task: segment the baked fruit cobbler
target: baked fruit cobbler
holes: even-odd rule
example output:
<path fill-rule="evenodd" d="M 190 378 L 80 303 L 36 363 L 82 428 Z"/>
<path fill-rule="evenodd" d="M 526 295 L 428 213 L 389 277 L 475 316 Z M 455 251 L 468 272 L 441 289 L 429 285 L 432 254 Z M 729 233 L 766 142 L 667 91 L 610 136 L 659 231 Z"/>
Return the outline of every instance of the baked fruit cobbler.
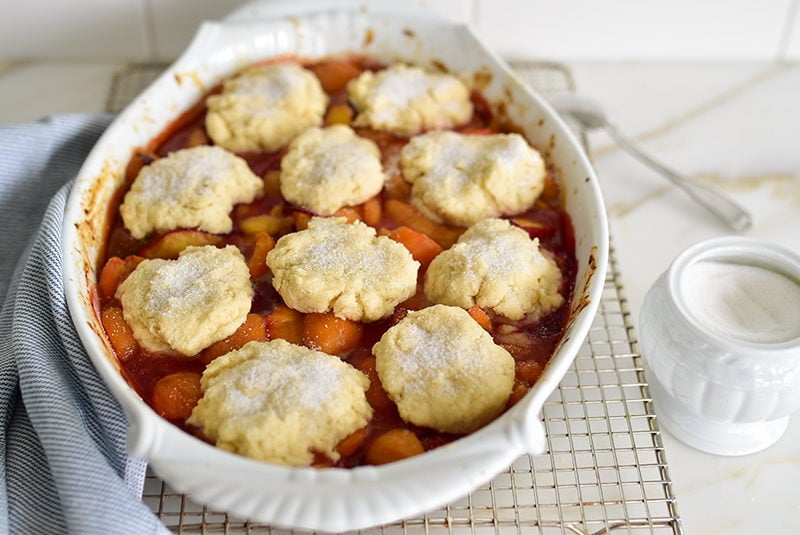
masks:
<path fill-rule="evenodd" d="M 524 396 L 537 379 L 563 335 L 575 279 L 574 240 L 570 221 L 561 204 L 556 168 L 484 100 L 478 86 L 449 73 L 404 64 L 384 65 L 370 58 L 352 55 L 311 61 L 287 57 L 254 65 L 227 79 L 131 158 L 117 202 L 98 284 L 100 317 L 124 376 L 155 412 L 198 438 L 250 458 L 292 466 L 345 467 L 393 462 L 436 448 L 487 425 Z"/>

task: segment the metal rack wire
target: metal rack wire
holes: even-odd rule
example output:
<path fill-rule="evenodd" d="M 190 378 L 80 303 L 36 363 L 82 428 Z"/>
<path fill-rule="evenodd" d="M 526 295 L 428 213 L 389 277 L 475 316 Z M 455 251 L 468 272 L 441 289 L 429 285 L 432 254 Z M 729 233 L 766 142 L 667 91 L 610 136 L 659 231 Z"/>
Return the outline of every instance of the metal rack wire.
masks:
<path fill-rule="evenodd" d="M 464 498 L 421 517 L 360 532 L 366 534 L 496 534 L 583 535 L 622 534 L 679 535 L 683 533 L 660 432 L 651 401 L 612 246 L 609 268 L 599 311 L 572 367 L 543 407 L 548 449 L 543 455 L 520 457 L 505 471 Z M 142 500 L 176 533 L 281 534 L 289 532 L 210 510 L 174 491 L 154 475 L 147 474 Z M 109 112 L 118 112 L 165 68 L 159 63 L 128 66 L 115 76 L 106 106 Z M 571 72 L 561 64 L 545 62 L 512 63 L 519 77 L 543 94 L 575 90 Z"/>

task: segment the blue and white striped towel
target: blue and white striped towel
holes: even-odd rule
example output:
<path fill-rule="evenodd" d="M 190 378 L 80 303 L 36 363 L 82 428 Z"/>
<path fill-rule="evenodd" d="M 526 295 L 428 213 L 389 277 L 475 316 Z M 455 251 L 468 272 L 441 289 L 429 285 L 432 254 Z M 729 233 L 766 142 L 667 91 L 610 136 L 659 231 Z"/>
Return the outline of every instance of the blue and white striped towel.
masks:
<path fill-rule="evenodd" d="M 118 404 L 92 366 L 71 323 L 64 296 L 61 268 L 61 224 L 71 181 L 91 148 L 112 117 L 93 115 L 59 115 L 31 124 L 0 126 L 0 304 L 0 409 L 4 418 L 0 442 L 5 454 L 0 463 L 0 533 L 41 534 L 55 533 L 140 534 L 167 532 L 165 528 L 140 499 L 146 465 L 142 460 L 128 458 L 125 452 L 126 421 Z"/>

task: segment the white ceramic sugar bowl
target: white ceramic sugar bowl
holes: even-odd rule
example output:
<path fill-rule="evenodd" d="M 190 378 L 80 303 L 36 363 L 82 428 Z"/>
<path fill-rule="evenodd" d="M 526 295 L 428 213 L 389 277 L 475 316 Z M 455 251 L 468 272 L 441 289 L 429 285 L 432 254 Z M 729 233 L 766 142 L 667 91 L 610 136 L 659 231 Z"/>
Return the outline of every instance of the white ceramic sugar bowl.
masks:
<path fill-rule="evenodd" d="M 640 315 L 640 339 L 656 413 L 662 425 L 683 442 L 705 452 L 723 455 L 743 455 L 762 450 L 777 441 L 785 431 L 790 414 L 800 409 L 800 256 L 781 247 L 751 238 L 727 237 L 713 239 L 693 245 L 678 255 L 645 296 Z"/>

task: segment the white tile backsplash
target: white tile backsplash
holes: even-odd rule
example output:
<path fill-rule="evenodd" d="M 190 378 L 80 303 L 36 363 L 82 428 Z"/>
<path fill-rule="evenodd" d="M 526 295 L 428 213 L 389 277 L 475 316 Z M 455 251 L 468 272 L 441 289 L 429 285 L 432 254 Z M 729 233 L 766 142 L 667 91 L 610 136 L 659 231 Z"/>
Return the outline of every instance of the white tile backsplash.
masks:
<path fill-rule="evenodd" d="M 202 20 L 218 20 L 243 5 L 248 4 L 250 0 L 235 0 L 222 3 L 216 0 L 143 0 L 149 3 L 153 23 L 156 59 L 167 61 L 174 59 L 189 43 Z M 415 8 L 428 9 L 446 16 L 452 20 L 463 22 L 470 22 L 472 0 L 405 0 L 405 4 Z M 370 6 L 384 5 L 389 8 L 398 9 L 397 0 L 371 0 L 364 3 Z M 296 0 L 290 2 L 282 1 L 262 2 L 266 5 L 296 5 L 304 1 Z M 308 3 L 330 4 L 330 2 L 317 2 L 305 0 Z"/>
<path fill-rule="evenodd" d="M 786 37 L 785 49 L 782 52 L 782 59 L 797 61 L 800 60 L 800 0 L 794 0 L 795 2 L 793 13 L 791 15 L 792 19 L 787 26 L 788 33 Z"/>
<path fill-rule="evenodd" d="M 238 7 L 249 2 L 246 0 L 238 0 L 222 2 L 211 0 L 142 0 L 147 2 L 154 35 L 154 51 L 155 59 L 162 61 L 170 61 L 177 57 L 186 47 L 195 33 L 200 23 L 205 20 L 219 20 Z"/>
<path fill-rule="evenodd" d="M 146 30 L 144 4 L 142 0 L 33 0 L 19 1 L 3 0 L 0 12 L 0 60 L 12 60 L 32 58 L 71 58 L 136 59 L 145 58 L 150 54 L 151 44 Z"/>
<path fill-rule="evenodd" d="M 672 0 L 668 2 L 656 0 L 608 0 L 600 2 L 592 0 L 531 0 L 523 2 L 512 0 L 477 0 L 475 25 L 481 36 L 498 52 L 509 57 L 532 57 L 564 59 L 773 59 L 777 55 L 785 20 L 792 0 Z"/>
<path fill-rule="evenodd" d="M 470 22 L 490 47 L 509 58 L 544 58 L 556 60 L 645 60 L 656 59 L 771 60 L 780 57 L 800 60 L 800 0 L 616 0 L 402 0 L 363 0 L 369 6 L 430 8 L 458 22 Z M 186 47 L 201 21 L 220 18 L 249 0 L 69 0 L 31 0 L 16 2 L 4 0 L 0 21 L 0 60 L 84 58 L 171 61 Z"/>

